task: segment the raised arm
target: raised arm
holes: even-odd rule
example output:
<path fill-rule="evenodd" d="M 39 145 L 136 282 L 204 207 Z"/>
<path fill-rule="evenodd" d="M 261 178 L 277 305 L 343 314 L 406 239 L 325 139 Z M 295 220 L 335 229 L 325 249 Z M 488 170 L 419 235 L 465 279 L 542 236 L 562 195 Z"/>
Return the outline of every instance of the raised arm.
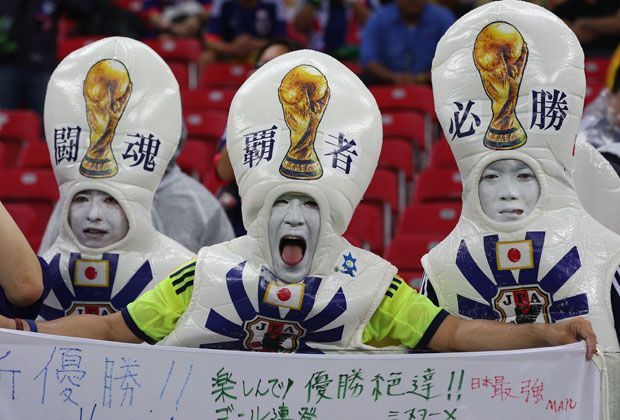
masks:
<path fill-rule="evenodd" d="M 0 202 L 0 285 L 3 289 L 8 300 L 16 306 L 25 306 L 33 303 L 38 300 L 43 292 L 42 271 L 37 257 L 24 236 L 4 206 Z"/>
<path fill-rule="evenodd" d="M 473 351 L 506 350 L 561 345 L 583 340 L 586 341 L 587 349 L 586 358 L 591 359 L 596 349 L 596 337 L 592 329 L 590 322 L 582 318 L 576 318 L 553 324 L 515 324 L 484 320 L 465 320 L 449 315 L 438 328 L 429 343 L 429 348 L 440 351 Z"/>

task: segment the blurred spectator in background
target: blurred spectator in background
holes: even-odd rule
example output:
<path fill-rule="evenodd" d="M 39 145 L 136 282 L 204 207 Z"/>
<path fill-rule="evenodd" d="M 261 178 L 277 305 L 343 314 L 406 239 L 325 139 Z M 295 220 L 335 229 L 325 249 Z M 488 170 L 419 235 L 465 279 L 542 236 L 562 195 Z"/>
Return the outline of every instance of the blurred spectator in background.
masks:
<path fill-rule="evenodd" d="M 219 59 L 237 59 L 244 60 L 248 59 L 258 50 L 266 44 L 269 38 L 286 35 L 286 23 L 284 19 L 284 8 L 281 0 L 213 0 L 212 6 L 208 21 L 206 40 L 208 50 L 201 60 L 201 64 L 204 65 Z"/>
<path fill-rule="evenodd" d="M 154 31 L 154 35 L 169 33 L 173 34 L 180 33 L 194 32 L 194 26 L 198 20 L 200 26 L 197 32 L 201 32 L 203 22 L 208 18 L 208 13 L 211 6 L 211 0 L 143 0 L 142 15 L 147 22 L 150 28 Z M 179 25 L 185 20 L 184 17 L 192 17 L 189 22 Z M 191 36 L 189 35 L 175 35 L 178 36 Z"/>
<path fill-rule="evenodd" d="M 394 2 L 376 10 L 366 23 L 362 34 L 361 53 L 361 63 L 364 74 L 364 78 L 367 83 L 423 84 L 430 83 L 430 70 L 437 43 L 447 29 L 455 20 L 453 13 L 444 7 L 422 0 L 394 0 Z"/>
<path fill-rule="evenodd" d="M 176 161 L 181 152 L 187 136 L 187 130 L 184 124 L 180 140 L 176 151 L 171 160 L 154 195 L 153 207 L 151 215 L 154 227 L 159 232 L 171 238 L 196 254 L 201 247 L 212 245 L 234 239 L 233 229 L 224 210 L 216 198 L 200 183 L 181 171 Z M 58 202 L 55 207 L 49 221 L 38 254 L 43 255 L 51 246 L 59 235 L 62 203 Z"/>
<path fill-rule="evenodd" d="M 178 4 L 166 7 L 161 17 L 161 21 L 163 25 L 162 36 L 171 36 L 177 38 L 194 38 L 201 39 L 203 25 L 206 20 L 206 12 L 202 5 L 193 1 L 188 1 Z"/>
<path fill-rule="evenodd" d="M 0 8 L 0 108 L 29 108 L 42 115 L 47 83 L 56 64 L 58 21 L 62 12 L 75 19 L 81 19 L 86 16 L 95 0 L 1 0 Z"/>
<path fill-rule="evenodd" d="M 476 7 L 485 2 L 480 0 L 436 0 L 435 3 L 445 7 L 452 11 L 454 15 L 458 18 L 462 16 Z M 534 3 L 538 3 L 538 1 L 529 1 Z"/>
<path fill-rule="evenodd" d="M 612 58 L 608 68 L 605 87 L 594 101 L 585 108 L 581 125 L 580 132 L 586 136 L 587 141 L 595 147 L 599 148 L 604 145 L 614 143 L 620 143 L 620 71 L 618 71 L 620 66 L 620 46 L 618 46 Z"/>
<path fill-rule="evenodd" d="M 586 55 L 601 54 L 606 55 L 611 54 L 616 47 L 620 39 L 620 1 L 616 0 L 565 0 L 551 10 L 566 23 L 573 31 L 577 36 L 586 54 Z"/>
<path fill-rule="evenodd" d="M 299 32 L 307 36 L 308 40 L 307 48 L 325 52 L 339 59 L 356 59 L 359 53 L 357 45 L 347 45 L 347 38 L 351 29 L 358 29 L 363 27 L 372 12 L 373 8 L 377 8 L 381 4 L 376 0 L 307 0 L 297 13 L 292 22 L 294 28 Z"/>
<path fill-rule="evenodd" d="M 218 146 L 218 152 L 214 158 L 214 172 L 212 175 L 215 183 L 226 183 L 219 190 L 218 197 L 222 205 L 225 209 L 232 224 L 236 237 L 247 234 L 242 219 L 240 198 L 232 167 L 226 147 L 226 133 L 225 131 Z M 258 53 L 253 72 L 258 69 L 271 60 L 286 53 L 297 50 L 298 46 L 293 42 L 285 38 L 275 38 L 267 42 Z"/>

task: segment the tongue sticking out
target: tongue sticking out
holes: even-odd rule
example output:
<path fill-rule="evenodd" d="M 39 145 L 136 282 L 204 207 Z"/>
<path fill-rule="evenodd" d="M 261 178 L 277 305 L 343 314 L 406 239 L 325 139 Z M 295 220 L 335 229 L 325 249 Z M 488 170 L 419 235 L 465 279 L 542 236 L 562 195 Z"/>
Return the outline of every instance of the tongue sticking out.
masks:
<path fill-rule="evenodd" d="M 300 245 L 292 244 L 286 244 L 283 248 L 281 254 L 282 259 L 286 264 L 290 266 L 294 266 L 301 262 L 303 258 L 303 250 Z"/>

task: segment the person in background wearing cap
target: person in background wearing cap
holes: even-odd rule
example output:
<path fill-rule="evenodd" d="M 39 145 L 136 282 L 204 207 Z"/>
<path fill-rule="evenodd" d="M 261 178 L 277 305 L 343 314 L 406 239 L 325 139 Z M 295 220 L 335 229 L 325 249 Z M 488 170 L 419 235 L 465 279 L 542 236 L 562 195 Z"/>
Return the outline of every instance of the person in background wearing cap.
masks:
<path fill-rule="evenodd" d="M 576 36 L 558 17 L 541 7 L 521 1 L 506 0 L 479 7 L 458 20 L 439 42 L 432 69 L 435 109 L 463 178 L 463 209 L 456 227 L 447 237 L 422 258 L 425 274 L 422 289 L 432 300 L 452 314 L 465 318 L 497 320 L 514 324 L 545 323 L 563 323 L 580 316 L 590 320 L 609 365 L 619 366 L 620 301 L 617 288 L 620 262 L 620 236 L 597 222 L 583 207 L 576 193 L 572 176 L 575 148 L 585 93 L 584 55 Z M 611 389 L 617 389 L 620 384 L 611 382 Z"/>
<path fill-rule="evenodd" d="M 174 154 L 169 163 L 154 196 L 151 216 L 154 229 L 177 242 L 195 254 L 201 247 L 215 244 L 233 239 L 235 235 L 232 226 L 219 202 L 204 186 L 182 171 L 176 161 L 182 150 L 187 138 L 187 129 L 183 123 L 180 139 Z M 62 205 L 60 200 L 55 206 L 45 231 L 39 250 L 39 254 L 45 254 L 59 235 Z M 178 216 L 183 213 L 183 217 Z"/>
<path fill-rule="evenodd" d="M 595 350 L 596 338 L 588 321 L 578 318 L 557 324 L 509 325 L 490 321 L 466 321 L 450 315 L 411 288 L 397 276 L 397 268 L 376 255 L 348 243 L 342 236 L 375 171 L 382 141 L 381 115 L 372 94 L 350 70 L 333 58 L 318 52 L 306 50 L 286 54 L 266 64 L 246 81 L 233 98 L 228 123 L 228 149 L 241 194 L 243 215 L 249 234 L 229 242 L 201 249 L 196 259 L 186 263 L 119 313 L 101 317 L 82 315 L 34 325 L 42 332 L 137 343 L 143 341 L 179 346 L 259 351 L 312 353 L 392 351 L 397 353 L 424 346 L 437 350 L 491 350 L 562 344 L 585 339 L 588 359 Z M 0 327 L 15 328 L 15 320 L 0 317 Z"/>
<path fill-rule="evenodd" d="M 141 42 L 126 38 L 114 37 L 95 42 L 71 54 L 58 65 L 48 85 L 44 112 L 45 132 L 54 171 L 60 190 L 59 232 L 50 248 L 42 256 L 45 291 L 38 315 L 44 319 L 54 319 L 75 313 L 103 315 L 118 311 L 154 285 L 175 267 L 195 254 L 154 229 L 151 220 L 151 209 L 154 193 L 177 147 L 181 131 L 181 108 L 178 84 L 169 68 L 155 52 Z"/>

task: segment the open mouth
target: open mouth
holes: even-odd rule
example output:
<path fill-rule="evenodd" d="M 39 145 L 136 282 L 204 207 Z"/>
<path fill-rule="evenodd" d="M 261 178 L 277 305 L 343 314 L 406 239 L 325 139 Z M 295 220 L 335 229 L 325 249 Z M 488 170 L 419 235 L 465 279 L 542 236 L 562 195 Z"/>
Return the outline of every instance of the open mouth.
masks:
<path fill-rule="evenodd" d="M 290 266 L 294 266 L 300 263 L 305 255 L 306 247 L 306 242 L 304 238 L 297 236 L 287 235 L 282 237 L 279 244 L 279 249 L 282 260 L 285 264 Z"/>

